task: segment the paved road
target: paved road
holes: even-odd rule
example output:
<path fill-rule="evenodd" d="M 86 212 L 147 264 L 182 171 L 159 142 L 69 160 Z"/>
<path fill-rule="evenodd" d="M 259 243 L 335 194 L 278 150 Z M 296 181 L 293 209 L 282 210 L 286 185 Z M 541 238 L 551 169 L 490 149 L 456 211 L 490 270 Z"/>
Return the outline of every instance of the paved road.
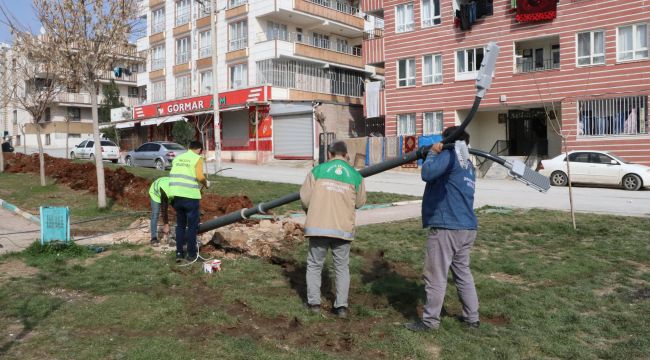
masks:
<path fill-rule="evenodd" d="M 475 206 L 480 207 L 487 205 L 521 208 L 537 208 L 559 210 L 569 210 L 568 187 L 553 187 L 546 193 L 540 193 L 514 180 L 496 180 L 478 179 Z M 608 214 L 637 216 L 650 216 L 650 190 L 631 192 L 615 188 L 573 187 L 574 202 L 576 211 Z M 223 176 L 266 181 L 301 184 L 310 168 L 306 163 L 292 162 L 259 166 L 249 164 L 229 163 L 224 163 L 222 168 L 232 168 L 221 172 Z M 366 186 L 369 191 L 378 191 L 396 193 L 408 195 L 421 196 L 424 189 L 424 184 L 417 172 L 409 173 L 398 171 L 388 171 L 366 179 Z M 417 204 L 404 207 L 399 207 L 400 211 L 405 211 Z M 210 163 L 210 172 L 214 172 L 214 163 Z"/>

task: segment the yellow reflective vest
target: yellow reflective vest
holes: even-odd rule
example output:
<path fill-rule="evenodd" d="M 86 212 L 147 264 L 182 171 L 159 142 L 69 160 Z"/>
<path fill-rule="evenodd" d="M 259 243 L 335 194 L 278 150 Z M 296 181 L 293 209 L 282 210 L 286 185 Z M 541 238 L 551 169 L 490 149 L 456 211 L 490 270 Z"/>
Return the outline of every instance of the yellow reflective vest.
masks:
<path fill-rule="evenodd" d="M 180 197 L 192 199 L 201 199 L 200 185 L 196 177 L 196 164 L 201 158 L 201 156 L 190 150 L 180 155 L 173 160 L 172 164 L 172 168 L 169 176 L 170 180 L 169 185 L 170 194 L 167 196 L 176 197 Z"/>

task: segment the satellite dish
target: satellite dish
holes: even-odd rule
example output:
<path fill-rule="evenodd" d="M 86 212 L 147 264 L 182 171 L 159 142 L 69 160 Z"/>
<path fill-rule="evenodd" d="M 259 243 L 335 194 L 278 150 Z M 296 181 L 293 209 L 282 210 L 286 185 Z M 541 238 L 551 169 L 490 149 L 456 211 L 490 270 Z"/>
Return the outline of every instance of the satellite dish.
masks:
<path fill-rule="evenodd" d="M 44 27 L 42 25 L 40 28 L 40 33 L 41 35 L 45 35 L 46 33 L 46 31 Z"/>

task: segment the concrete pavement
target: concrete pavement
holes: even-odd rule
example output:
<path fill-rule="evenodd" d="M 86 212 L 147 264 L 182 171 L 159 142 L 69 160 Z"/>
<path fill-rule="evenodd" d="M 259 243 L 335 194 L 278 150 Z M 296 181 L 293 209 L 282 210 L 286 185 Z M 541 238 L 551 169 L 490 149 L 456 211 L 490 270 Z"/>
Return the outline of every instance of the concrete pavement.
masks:
<path fill-rule="evenodd" d="M 568 187 L 553 187 L 546 193 L 540 193 L 514 180 L 498 180 L 478 179 L 475 203 L 475 207 L 481 207 L 486 205 L 519 208 L 534 208 L 569 211 Z M 632 216 L 650 216 L 650 190 L 631 192 L 615 188 L 573 187 L 575 209 L 580 212 L 584 212 Z M 309 164 L 303 163 L 275 163 L 259 166 L 250 164 L 232 163 L 227 162 L 222 164 L 222 168 L 232 168 L 222 172 L 221 176 L 265 181 L 301 184 L 310 170 Z M 367 191 L 387 192 L 416 196 L 422 196 L 425 185 L 422 181 L 418 172 L 388 171 L 365 179 Z M 418 205 L 410 205 L 397 208 L 400 213 Z M 209 169 L 213 174 L 215 164 L 210 162 Z"/>
<path fill-rule="evenodd" d="M 0 245 L 2 246 L 0 249 L 0 254 L 5 254 L 11 252 L 21 251 L 39 238 L 40 234 L 40 226 L 18 215 L 0 207 Z"/>

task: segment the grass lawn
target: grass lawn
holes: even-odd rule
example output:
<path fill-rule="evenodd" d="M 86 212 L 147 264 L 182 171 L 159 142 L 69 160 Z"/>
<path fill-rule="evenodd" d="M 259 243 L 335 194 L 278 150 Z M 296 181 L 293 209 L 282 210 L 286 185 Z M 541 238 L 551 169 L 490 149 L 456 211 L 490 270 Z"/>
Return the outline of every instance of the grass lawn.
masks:
<path fill-rule="evenodd" d="M 81 191 L 74 191 L 64 185 L 58 185 L 48 179 L 48 186 L 40 187 L 39 177 L 34 174 L 18 174 L 0 173 L 0 198 L 34 214 L 38 214 L 39 206 L 68 206 L 71 210 L 71 222 L 84 221 L 95 218 L 110 217 L 109 221 L 95 221 L 73 224 L 72 228 L 78 234 L 86 234 L 92 232 L 106 232 L 125 228 L 139 216 L 148 216 L 149 211 L 135 211 L 109 201 L 109 208 L 105 210 L 98 209 L 96 205 L 97 199 L 96 195 Z M 271 200 L 300 190 L 298 185 L 247 180 L 227 177 L 211 177 L 212 186 L 207 191 L 223 196 L 246 195 L 255 203 Z M 368 197 L 368 204 L 380 204 L 420 198 L 404 195 L 375 192 L 369 192 Z M 124 167 L 127 171 L 152 180 L 169 173 L 153 169 L 136 167 Z M 275 214 L 283 214 L 289 212 L 302 212 L 299 202 L 294 202 L 273 210 Z M 118 165 L 104 164 L 108 167 L 115 169 Z"/>
<path fill-rule="evenodd" d="M 475 331 L 465 330 L 453 317 L 461 312 L 453 284 L 449 284 L 441 329 L 435 333 L 413 334 L 402 328 L 401 324 L 416 317 L 424 299 L 421 276 L 425 232 L 417 220 L 359 228 L 351 257 L 350 320 L 309 314 L 303 307 L 306 244 L 271 260 L 243 258 L 223 261 L 221 273 L 203 274 L 198 266 L 177 268 L 170 255 L 160 255 L 145 247 L 113 247 L 97 255 L 78 249 L 38 254 L 35 249 L 0 258 L 0 330 L 0 357 L 11 359 L 43 358 L 202 359 L 520 359 L 524 358 L 581 359 L 647 359 L 650 349 L 650 226 L 647 219 L 577 214 L 578 231 L 573 231 L 567 213 L 544 211 L 519 211 L 511 213 L 479 213 L 480 230 L 472 255 L 472 264 L 481 306 L 481 328 Z M 325 271 L 323 287 L 324 304 L 331 304 L 332 274 Z"/>

